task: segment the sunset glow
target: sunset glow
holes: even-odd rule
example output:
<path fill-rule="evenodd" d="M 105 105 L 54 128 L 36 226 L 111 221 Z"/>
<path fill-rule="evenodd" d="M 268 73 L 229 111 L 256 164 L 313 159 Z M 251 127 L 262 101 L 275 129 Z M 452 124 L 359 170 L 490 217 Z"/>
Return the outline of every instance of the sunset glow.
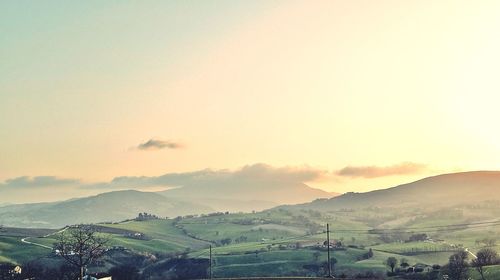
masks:
<path fill-rule="evenodd" d="M 0 3 L 0 147 L 0 181 L 25 176 L 53 176 L 78 179 L 88 183 L 109 181 L 118 176 L 158 176 L 166 173 L 195 171 L 207 168 L 237 170 L 247 165 L 263 163 L 276 167 L 314 168 L 323 172 L 309 184 L 333 192 L 364 191 L 393 185 L 430 175 L 463 170 L 500 170 L 500 131 L 496 128 L 500 115 L 500 86 L 498 76 L 500 72 L 500 1 L 481 1 L 480 5 L 473 1 L 312 1 L 244 1 L 154 2 L 144 6 L 133 2 L 84 2 L 62 5 L 56 2 L 12 2 Z M 392 168 L 392 174 L 377 176 L 341 176 L 339 171 L 347 167 Z M 407 163 L 421 167 L 398 173 L 396 167 Z M 164 142 L 149 142 L 143 150 L 136 147 L 151 140 Z"/>

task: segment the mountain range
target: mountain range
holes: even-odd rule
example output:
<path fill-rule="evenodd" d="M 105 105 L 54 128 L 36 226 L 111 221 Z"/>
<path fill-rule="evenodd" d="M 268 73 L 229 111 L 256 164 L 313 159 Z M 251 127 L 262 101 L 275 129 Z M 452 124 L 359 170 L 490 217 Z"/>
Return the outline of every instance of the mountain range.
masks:
<path fill-rule="evenodd" d="M 356 208 L 381 207 L 428 206 L 449 206 L 461 204 L 469 204 L 480 203 L 484 201 L 500 201 L 500 171 L 473 171 L 471 172 L 466 172 L 446 174 L 429 177 L 410 183 L 397 186 L 390 188 L 361 193 L 350 192 L 330 199 L 319 199 L 312 202 L 294 206 L 292 207 L 304 208 L 328 211 L 333 210 Z"/>
<path fill-rule="evenodd" d="M 55 228 L 79 223 L 114 222 L 136 217 L 138 213 L 145 212 L 164 217 L 173 217 L 190 214 L 200 214 L 218 211 L 227 211 L 231 212 L 261 210 L 274 207 L 279 204 L 296 204 L 282 207 L 288 207 L 329 211 L 358 208 L 379 207 L 431 206 L 436 205 L 449 206 L 461 204 L 472 204 L 490 200 L 500 201 L 500 171 L 475 171 L 440 175 L 426 178 L 410 183 L 390 188 L 361 193 L 348 193 L 333 197 L 335 194 L 312 188 L 304 184 L 288 184 L 277 182 L 274 187 L 243 183 L 236 186 L 190 186 L 159 192 L 143 192 L 130 190 L 110 192 L 88 197 L 48 203 L 14 204 L 0 207 L 0 225 L 22 227 Z M 313 202 L 303 203 L 308 200 Z"/>
<path fill-rule="evenodd" d="M 70 224 L 108 222 L 115 222 L 136 217 L 141 212 L 146 212 L 162 217 L 175 217 L 180 215 L 201 214 L 219 211 L 242 212 L 258 211 L 271 208 L 283 204 L 291 204 L 307 202 L 320 197 L 331 197 L 338 194 L 315 189 L 304 184 L 292 183 L 280 180 L 273 182 L 266 180 L 257 185 L 254 180 L 241 180 L 229 180 L 215 184 L 194 184 L 165 191 L 157 192 L 145 192 L 130 190 L 106 192 L 98 195 L 55 202 L 44 203 L 12 204 L 0 206 L 0 225 L 21 227 L 56 228 Z"/>
<path fill-rule="evenodd" d="M 62 227 L 66 225 L 82 223 L 115 222 L 136 217 L 141 212 L 145 212 L 157 215 L 163 217 L 175 217 L 181 215 L 204 213 L 215 211 L 210 207 L 176 199 L 166 197 L 157 193 L 128 190 L 110 192 L 88 197 L 68 200 L 59 202 L 9 205 L 0 208 L 0 224 L 7 226 L 26 227 L 55 228 Z"/>

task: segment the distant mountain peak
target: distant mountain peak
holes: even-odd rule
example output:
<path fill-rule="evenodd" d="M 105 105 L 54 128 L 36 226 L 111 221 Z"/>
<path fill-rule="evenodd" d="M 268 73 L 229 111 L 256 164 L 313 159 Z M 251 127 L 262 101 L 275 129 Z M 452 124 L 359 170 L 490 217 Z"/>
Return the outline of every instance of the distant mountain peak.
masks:
<path fill-rule="evenodd" d="M 385 189 L 381 189 L 363 193 L 349 192 L 342 195 L 325 200 L 318 200 L 311 203 L 307 203 L 296 206 L 299 207 L 328 209 L 355 208 L 359 208 L 375 206 L 382 207 L 408 205 L 450 205 L 464 203 L 477 203 L 489 200 L 500 200 L 500 171 L 470 171 L 464 172 L 442 174 L 428 177 L 412 182 Z"/>

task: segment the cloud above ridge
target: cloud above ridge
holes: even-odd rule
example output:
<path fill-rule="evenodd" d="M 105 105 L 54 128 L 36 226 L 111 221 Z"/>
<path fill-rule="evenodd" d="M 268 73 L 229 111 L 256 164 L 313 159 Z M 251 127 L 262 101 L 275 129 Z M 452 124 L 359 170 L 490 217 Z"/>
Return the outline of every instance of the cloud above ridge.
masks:
<path fill-rule="evenodd" d="M 304 166 L 305 167 L 274 167 L 266 164 L 258 163 L 259 164 L 247 165 L 237 170 L 221 169 L 216 170 L 210 169 L 205 169 L 191 172 L 175 173 L 169 173 L 159 176 L 126 176 L 116 177 L 108 183 L 101 183 L 83 186 L 85 188 L 112 188 L 139 187 L 168 186 L 172 187 L 177 186 L 212 186 L 231 183 L 236 185 L 239 182 L 243 183 L 248 182 L 262 183 L 263 182 L 277 182 L 302 183 L 319 179 L 328 173 L 327 171 Z"/>
<path fill-rule="evenodd" d="M 42 187 L 57 186 L 72 185 L 79 184 L 81 180 L 75 179 L 65 178 L 61 178 L 54 176 L 37 176 L 33 177 L 27 176 L 22 176 L 14 178 L 10 179 L 6 179 L 4 183 L 0 183 L 0 187 L 8 187 L 25 188 Z"/>
<path fill-rule="evenodd" d="M 337 175 L 347 177 L 375 178 L 388 176 L 403 175 L 416 174 L 426 170 L 427 166 L 423 164 L 416 163 L 410 162 L 404 162 L 394 165 L 381 167 L 379 166 L 348 166 L 343 168 L 337 172 Z"/>

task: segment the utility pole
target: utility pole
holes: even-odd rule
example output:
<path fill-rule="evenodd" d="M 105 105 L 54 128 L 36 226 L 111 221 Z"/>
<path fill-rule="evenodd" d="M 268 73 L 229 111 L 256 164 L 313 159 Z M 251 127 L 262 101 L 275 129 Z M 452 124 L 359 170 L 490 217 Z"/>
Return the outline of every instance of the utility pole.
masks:
<path fill-rule="evenodd" d="M 329 228 L 329 224 L 327 223 L 327 256 L 328 273 L 328 277 L 331 278 L 332 278 L 331 268 L 330 253 L 330 240 L 329 236 L 330 232 Z"/>
<path fill-rule="evenodd" d="M 210 259 L 209 270 L 209 274 L 211 280 L 212 278 L 212 245 L 210 245 L 209 250 Z"/>

